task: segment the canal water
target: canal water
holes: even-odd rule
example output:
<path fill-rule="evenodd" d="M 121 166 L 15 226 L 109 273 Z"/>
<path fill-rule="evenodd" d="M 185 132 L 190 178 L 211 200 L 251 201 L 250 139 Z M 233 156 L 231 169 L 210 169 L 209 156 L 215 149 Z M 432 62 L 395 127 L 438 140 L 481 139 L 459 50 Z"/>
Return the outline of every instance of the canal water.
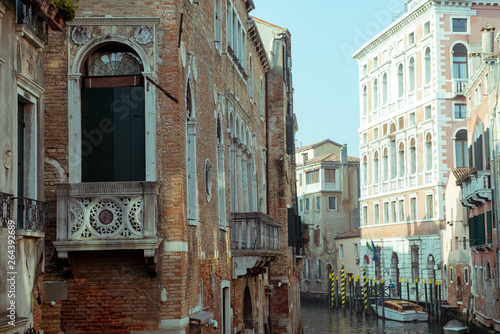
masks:
<path fill-rule="evenodd" d="M 333 333 L 346 334 L 350 333 L 361 334 L 427 334 L 444 333 L 440 324 L 434 321 L 413 323 L 402 323 L 394 321 L 378 319 L 376 315 L 372 312 L 365 314 L 363 312 L 355 313 L 351 313 L 349 309 L 343 310 L 330 309 L 324 302 L 303 301 L 301 305 L 302 307 L 302 325 L 304 334 L 328 334 Z"/>

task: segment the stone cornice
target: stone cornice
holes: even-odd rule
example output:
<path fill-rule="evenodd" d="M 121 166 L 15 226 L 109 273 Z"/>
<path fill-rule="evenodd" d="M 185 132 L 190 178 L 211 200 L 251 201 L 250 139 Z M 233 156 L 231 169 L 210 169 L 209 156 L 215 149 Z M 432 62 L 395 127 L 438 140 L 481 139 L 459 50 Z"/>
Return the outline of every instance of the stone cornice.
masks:
<path fill-rule="evenodd" d="M 370 52 L 387 41 L 389 39 L 410 25 L 413 21 L 427 13 L 430 9 L 434 7 L 434 1 L 430 0 L 423 4 L 412 12 L 408 13 L 404 16 L 392 24 L 376 36 L 366 43 L 351 56 L 358 61 L 362 59 Z"/>
<path fill-rule="evenodd" d="M 130 26 L 159 25 L 161 18 L 159 17 L 114 17 L 111 16 L 107 17 L 77 17 L 72 21 L 65 24 L 71 26 L 115 26 L 119 25 Z"/>

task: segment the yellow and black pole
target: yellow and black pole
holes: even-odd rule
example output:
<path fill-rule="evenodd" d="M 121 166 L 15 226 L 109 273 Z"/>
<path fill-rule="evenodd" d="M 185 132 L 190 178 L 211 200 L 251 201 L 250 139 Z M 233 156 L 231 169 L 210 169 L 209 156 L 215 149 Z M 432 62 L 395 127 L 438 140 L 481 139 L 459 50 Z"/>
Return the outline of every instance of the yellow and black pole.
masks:
<path fill-rule="evenodd" d="M 342 309 L 346 308 L 345 307 L 346 291 L 345 280 L 345 276 L 344 265 L 342 261 L 341 272 L 341 276 L 342 294 Z"/>
<path fill-rule="evenodd" d="M 334 266 L 332 266 L 332 270 L 330 274 L 330 294 L 331 292 L 330 301 L 330 305 L 333 309 L 334 304 L 335 294 L 334 286 L 335 288 L 335 271 Z"/>
<path fill-rule="evenodd" d="M 364 301 L 364 305 L 365 313 L 368 309 L 368 300 L 367 287 L 368 283 L 366 273 L 366 268 L 363 267 L 363 283 Z"/>

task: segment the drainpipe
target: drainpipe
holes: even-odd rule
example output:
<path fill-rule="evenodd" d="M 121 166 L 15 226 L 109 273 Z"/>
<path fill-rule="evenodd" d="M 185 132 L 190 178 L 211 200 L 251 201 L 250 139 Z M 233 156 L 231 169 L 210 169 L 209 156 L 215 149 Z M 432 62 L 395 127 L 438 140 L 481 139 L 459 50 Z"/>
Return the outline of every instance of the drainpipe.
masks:
<path fill-rule="evenodd" d="M 498 161 L 497 159 L 495 143 L 498 141 L 495 129 L 496 127 L 496 111 L 498 103 L 500 88 L 499 81 L 500 75 L 500 67 L 497 59 L 496 65 L 497 69 L 497 76 L 496 78 L 497 90 L 495 98 L 495 104 L 491 112 L 492 121 L 491 123 L 490 150 L 490 158 L 492 162 L 490 167 L 492 171 L 493 183 L 492 199 L 493 213 L 493 218 L 496 224 L 496 239 L 495 243 L 496 245 L 495 249 L 496 267 L 497 270 L 496 275 L 496 293 L 497 303 L 500 299 L 500 279 L 499 274 L 500 270 L 499 241 L 499 231 L 500 227 L 497 219 L 499 212 L 497 205 L 497 191 L 498 187 L 497 172 L 497 166 Z"/>

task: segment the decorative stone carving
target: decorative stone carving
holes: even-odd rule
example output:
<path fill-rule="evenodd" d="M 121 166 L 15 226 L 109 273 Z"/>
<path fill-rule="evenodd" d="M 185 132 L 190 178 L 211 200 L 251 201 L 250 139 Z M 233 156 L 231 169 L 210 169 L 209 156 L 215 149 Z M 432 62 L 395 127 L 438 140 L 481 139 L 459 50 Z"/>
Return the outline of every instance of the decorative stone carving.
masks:
<path fill-rule="evenodd" d="M 90 32 L 87 27 L 82 26 L 78 26 L 73 29 L 72 35 L 72 39 L 75 44 L 80 45 L 85 43 L 89 40 L 90 36 Z"/>
<path fill-rule="evenodd" d="M 4 147 L 3 159 L 4 167 L 7 169 L 9 169 L 11 165 L 11 162 L 12 150 L 8 144 L 7 143 Z"/>
<path fill-rule="evenodd" d="M 153 35 L 152 31 L 149 28 L 145 27 L 140 27 L 136 29 L 134 33 L 134 39 L 140 44 L 146 44 L 152 41 Z"/>

